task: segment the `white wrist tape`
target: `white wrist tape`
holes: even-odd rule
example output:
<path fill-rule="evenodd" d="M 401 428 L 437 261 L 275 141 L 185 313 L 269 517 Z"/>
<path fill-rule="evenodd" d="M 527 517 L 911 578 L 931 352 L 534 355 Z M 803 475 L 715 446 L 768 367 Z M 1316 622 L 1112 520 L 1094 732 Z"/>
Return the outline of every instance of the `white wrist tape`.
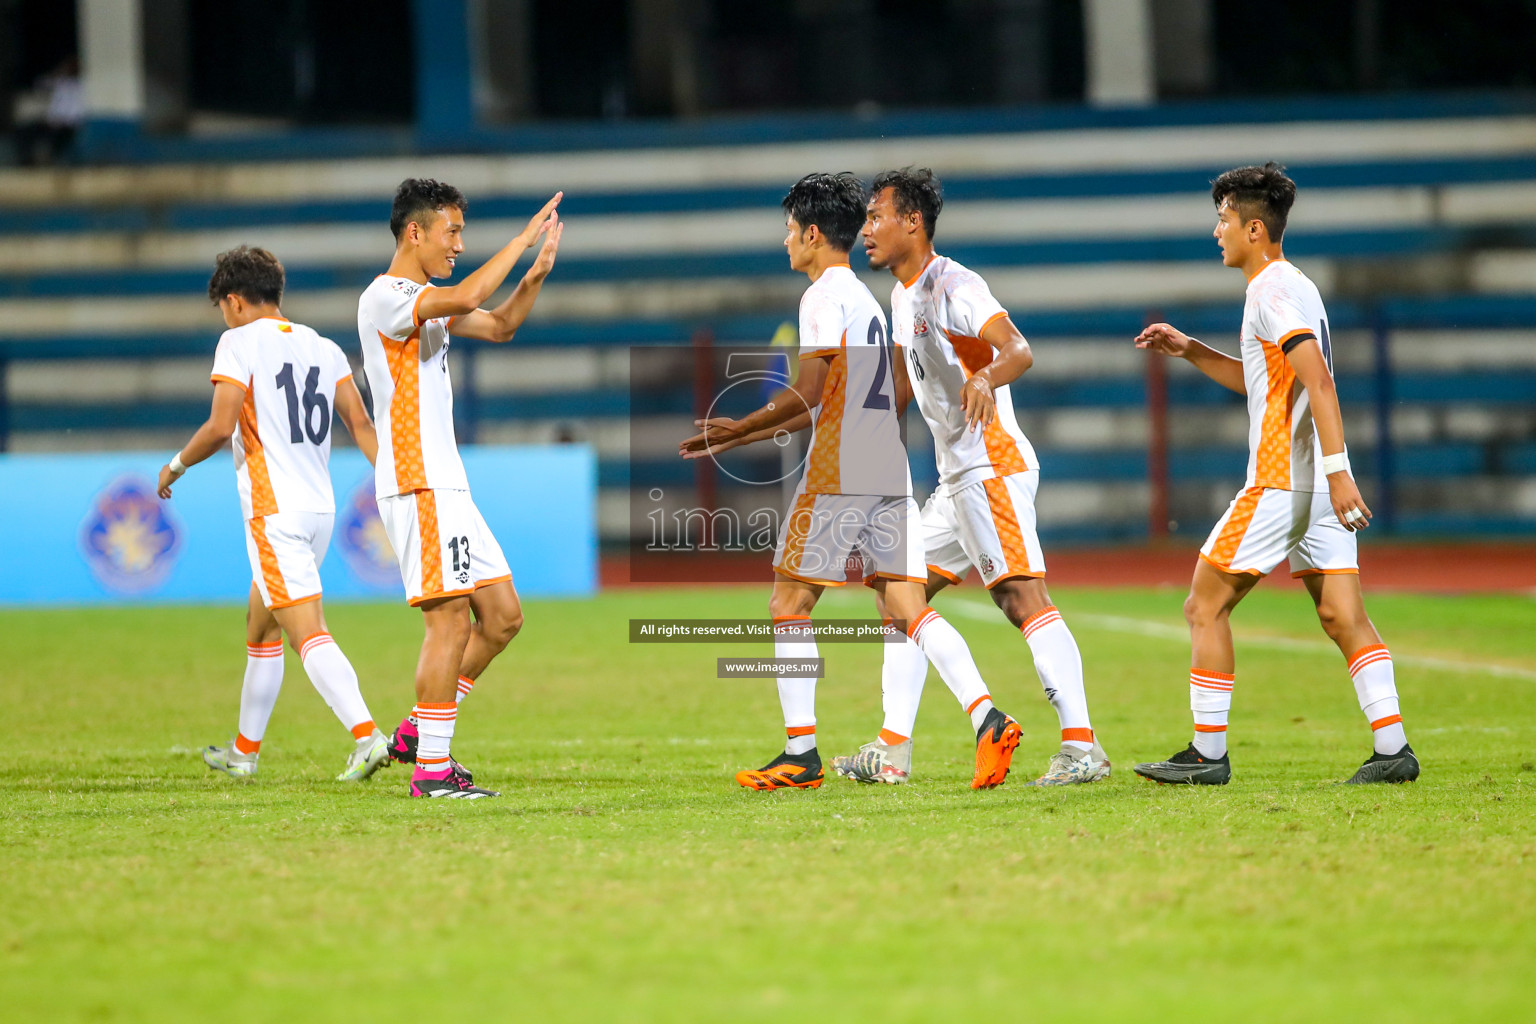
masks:
<path fill-rule="evenodd" d="M 186 472 L 188 467 L 183 463 L 180 451 L 171 458 L 168 464 L 170 469 L 178 476 L 182 475 Z"/>
<path fill-rule="evenodd" d="M 1327 475 L 1348 470 L 1347 455 L 1343 452 L 1330 455 L 1324 455 L 1322 459 L 1322 471 Z"/>

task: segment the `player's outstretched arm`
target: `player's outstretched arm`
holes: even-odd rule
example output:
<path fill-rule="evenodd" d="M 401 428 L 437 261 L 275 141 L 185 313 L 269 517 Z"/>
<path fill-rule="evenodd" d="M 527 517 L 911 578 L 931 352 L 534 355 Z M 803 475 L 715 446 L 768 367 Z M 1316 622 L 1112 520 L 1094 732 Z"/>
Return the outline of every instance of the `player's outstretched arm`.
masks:
<path fill-rule="evenodd" d="M 245 390 L 237 385 L 221 380 L 215 382 L 210 416 L 171 462 L 160 468 L 157 494 L 165 500 L 171 498 L 171 487 L 189 467 L 205 460 L 227 443 L 237 427 L 239 414 L 245 398 Z"/>
<path fill-rule="evenodd" d="M 767 404 L 740 420 L 718 418 L 695 424 L 703 427 L 701 433 L 680 442 L 680 454 L 685 458 L 695 458 L 744 443 L 746 438 L 760 439 L 773 436 L 804 418 L 804 425 L 808 425 L 811 411 L 820 399 L 828 372 L 828 362 L 824 357 L 803 358 L 796 384 L 780 390 Z"/>
<path fill-rule="evenodd" d="M 1341 411 L 1334 381 L 1317 340 L 1310 337 L 1290 349 L 1286 356 L 1307 393 L 1311 412 L 1324 458 L 1338 455 L 1343 462 L 1345 442 Z M 1368 528 L 1371 513 L 1346 467 L 1327 474 L 1331 504 L 1340 522 L 1345 528 L 1353 531 Z"/>
<path fill-rule="evenodd" d="M 543 245 L 534 262 L 507 300 L 491 310 L 478 309 L 460 318 L 454 325 L 454 334 L 500 343 L 509 341 L 524 322 L 555 262 L 564 226 L 558 219 L 558 214 L 552 211 L 549 216 Z"/>
<path fill-rule="evenodd" d="M 1155 323 L 1145 328 L 1135 339 L 1136 347 L 1169 356 L 1183 358 L 1216 382 L 1239 394 L 1247 394 L 1240 360 L 1214 349 L 1184 334 L 1166 323 Z"/>
<path fill-rule="evenodd" d="M 992 360 L 969 378 L 961 388 L 961 405 L 966 417 L 968 430 L 987 427 L 994 417 L 996 408 L 995 389 L 1012 383 L 1033 365 L 1033 356 L 1029 344 L 1008 317 L 1002 316 L 987 324 L 982 333 L 982 338 L 997 351 Z"/>
<path fill-rule="evenodd" d="M 731 449 L 774 438 L 782 434 L 794 434 L 809 427 L 812 418 L 809 410 L 804 410 L 784 423 L 758 430 L 746 435 L 725 440 L 716 440 L 728 434 L 737 421 L 723 418 L 695 421 L 695 426 L 702 428 L 700 433 L 689 438 L 680 444 L 680 453 L 684 459 L 695 459 L 715 455 Z"/>
<path fill-rule="evenodd" d="M 356 445 L 372 465 L 376 462 L 378 444 L 375 426 L 367 411 L 361 396 L 353 380 L 348 377 L 337 386 L 335 396 L 336 411 Z"/>
<path fill-rule="evenodd" d="M 494 256 L 457 285 L 428 289 L 421 299 L 417 311 L 419 321 L 448 316 L 461 316 L 474 312 L 500 287 L 522 253 L 534 245 L 539 237 L 555 225 L 554 212 L 564 194 L 559 191 L 529 222 L 527 226 Z"/>

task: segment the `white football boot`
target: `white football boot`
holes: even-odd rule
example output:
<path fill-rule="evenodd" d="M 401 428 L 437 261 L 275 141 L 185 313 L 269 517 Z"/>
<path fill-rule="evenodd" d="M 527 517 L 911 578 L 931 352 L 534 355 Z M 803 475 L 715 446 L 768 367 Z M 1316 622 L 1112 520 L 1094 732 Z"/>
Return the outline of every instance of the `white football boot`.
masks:
<path fill-rule="evenodd" d="M 888 745 L 877 739 L 863 745 L 856 754 L 833 757 L 832 768 L 841 776 L 863 783 L 902 784 L 910 778 L 912 762 L 912 738 L 907 739 L 898 745 Z"/>
<path fill-rule="evenodd" d="M 1111 772 L 1111 763 L 1096 737 L 1089 752 L 1083 753 L 1072 747 L 1063 744 L 1060 750 L 1051 757 L 1045 773 L 1030 784 L 1036 786 L 1055 786 L 1088 783 L 1107 778 Z"/>
<path fill-rule="evenodd" d="M 336 781 L 345 782 L 361 782 L 367 780 L 378 770 L 390 762 L 390 740 L 380 731 L 375 728 L 371 735 L 363 737 L 357 741 L 354 750 L 348 757 L 344 770 L 336 777 Z"/>
<path fill-rule="evenodd" d="M 232 740 L 224 746 L 212 745 L 205 748 L 202 753 L 203 759 L 210 769 L 220 771 L 237 778 L 250 778 L 257 773 L 259 753 L 244 754 L 237 750 Z"/>

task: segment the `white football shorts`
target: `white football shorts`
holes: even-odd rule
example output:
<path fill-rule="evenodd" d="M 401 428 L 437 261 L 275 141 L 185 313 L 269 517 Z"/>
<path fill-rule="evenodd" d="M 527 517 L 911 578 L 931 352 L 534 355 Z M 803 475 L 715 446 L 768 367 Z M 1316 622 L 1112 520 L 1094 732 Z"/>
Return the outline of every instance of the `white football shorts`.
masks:
<path fill-rule="evenodd" d="M 320 598 L 322 590 L 319 571 L 328 547 L 334 523 L 334 513 L 294 511 L 253 518 L 246 521 L 246 544 L 254 580 L 264 604 L 268 609 L 281 609 Z"/>
<path fill-rule="evenodd" d="M 378 510 L 399 565 L 408 602 L 414 606 L 428 600 L 472 594 L 477 588 L 512 579 L 504 554 L 466 490 L 437 489 L 419 491 L 378 499 Z"/>
<path fill-rule="evenodd" d="M 855 579 L 887 578 L 923 582 L 926 578 L 920 536 L 921 528 L 919 508 L 911 496 L 814 494 L 798 493 L 781 528 L 773 566 L 777 573 L 800 581 L 828 586 L 843 586 L 848 580 L 848 557 L 856 551 L 862 556 L 862 568 L 855 571 Z"/>
<path fill-rule="evenodd" d="M 923 546 L 927 554 L 927 569 L 955 584 L 961 582 L 972 565 L 977 566 L 987 589 L 1008 578 L 1043 578 L 1047 569 L 1037 533 L 1034 502 L 1039 480 L 1038 469 L 980 481 L 951 492 L 937 490 L 928 500 L 922 512 Z"/>
<path fill-rule="evenodd" d="M 1320 574 L 1358 573 L 1357 537 L 1337 520 L 1328 493 L 1249 487 L 1239 493 L 1213 529 L 1200 554 L 1202 559 L 1227 572 L 1266 576 L 1288 555 L 1293 576 Z"/>

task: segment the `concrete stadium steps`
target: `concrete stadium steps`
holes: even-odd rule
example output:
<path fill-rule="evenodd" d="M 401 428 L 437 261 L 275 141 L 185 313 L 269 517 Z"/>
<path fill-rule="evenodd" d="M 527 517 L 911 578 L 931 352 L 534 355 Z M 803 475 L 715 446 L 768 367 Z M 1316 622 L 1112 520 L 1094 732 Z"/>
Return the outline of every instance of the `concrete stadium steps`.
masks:
<path fill-rule="evenodd" d="M 550 279 L 526 332 L 532 336 L 552 326 L 609 324 L 604 334 L 620 342 L 658 340 L 657 328 L 674 338 L 689 338 L 699 326 L 754 315 L 792 321 L 804 285 L 794 274 L 767 276 L 637 281 L 583 284 Z M 1211 260 L 1170 263 L 1123 262 L 1020 268 L 975 266 L 1026 333 L 1053 332 L 1052 314 L 1097 314 L 1106 309 L 1142 316 L 1154 309 L 1169 317 L 1181 307 L 1230 303 L 1234 293 L 1233 273 Z M 7 325 L 6 340 L 35 342 L 43 356 L 47 346 L 86 336 L 98 339 L 166 336 L 173 333 L 220 332 L 218 317 L 201 294 L 180 296 L 63 297 L 0 300 L 0 316 Z M 1466 265 L 1471 295 L 1517 300 L 1536 295 L 1536 255 L 1499 252 L 1473 256 Z M 292 292 L 285 302 L 285 312 L 347 345 L 355 330 L 358 287 Z M 1336 261 L 1310 258 L 1302 265 L 1327 295 L 1339 274 Z M 864 274 L 878 294 L 890 286 L 888 275 Z M 576 330 L 573 342 L 596 344 L 604 339 Z M 630 333 L 650 320 L 651 328 Z"/>
<path fill-rule="evenodd" d="M 1423 528 L 1508 525 L 1536 513 L 1536 114 L 1396 120 L 1265 116 L 1263 123 L 1152 124 L 1010 132 L 1009 121 L 927 119 L 926 134 L 511 155 L 82 169 L 69 173 L 0 171 L 0 208 L 34 229 L 31 245 L 0 255 L 0 354 L 13 450 L 44 451 L 84 447 L 173 449 L 206 414 L 208 362 L 222 325 L 202 295 L 214 254 L 241 242 L 272 247 L 290 270 L 285 312 L 333 337 L 356 358 L 356 297 L 388 258 L 387 202 L 401 177 L 431 174 L 457 183 L 471 198 L 466 271 L 517 230 L 555 187 L 567 189 L 563 253 L 533 319 L 507 348 L 460 341 L 452 355 L 464 436 L 486 444 L 583 440 L 599 451 L 600 521 L 607 541 L 628 537 L 631 470 L 686 493 L 697 469 L 674 454 L 693 413 L 688 356 L 644 382 L 631 404 L 630 346 L 685 345 L 703 328 L 720 343 L 762 343 L 793 315 L 805 282 L 785 267 L 778 197 L 806 169 L 932 164 L 947 183 L 940 249 L 981 271 L 1035 346 L 1037 364 L 1015 393 L 1019 416 L 1045 463 L 1039 515 L 1048 541 L 1141 537 L 1147 515 L 1145 357 L 1128 343 L 1151 312 L 1231 351 L 1241 310 L 1241 280 L 1217 261 L 1208 180 L 1225 167 L 1277 157 L 1289 163 L 1304 192 L 1287 234 L 1287 250 L 1327 296 L 1352 452 L 1370 497 L 1378 445 L 1373 326 L 1391 330 L 1398 523 Z M 1170 363 L 1172 516 L 1204 530 L 1230 499 L 1245 462 L 1246 418 L 1239 398 Z M 916 479 L 932 484 L 931 441 L 914 412 L 909 435 Z M 892 280 L 871 272 L 869 285 L 883 300 Z M 1402 293 L 1451 290 L 1442 298 L 1402 298 Z M 1366 307 L 1348 295 L 1393 294 Z"/>
<path fill-rule="evenodd" d="M 534 194 L 657 190 L 759 185 L 781 189 L 810 169 L 853 168 L 866 172 L 917 163 L 936 167 L 943 176 L 1081 173 L 1223 167 L 1281 157 L 1291 165 L 1513 158 L 1536 154 L 1536 117 L 1521 115 L 1415 119 L 1407 132 L 1397 120 L 1298 120 L 1254 125 L 1240 123 L 960 134 L 913 134 L 881 139 L 841 139 L 503 156 L 436 156 L 274 163 L 124 166 L 85 169 L 66 175 L 20 170 L 0 171 L 0 191 L 9 206 L 273 202 L 307 201 L 391 195 L 401 178 L 430 175 L 454 182 L 469 195 Z"/>
<path fill-rule="evenodd" d="M 360 224 L 379 228 L 387 214 L 390 192 L 361 198 L 205 202 L 186 198 L 149 203 L 130 199 L 104 204 L 16 205 L 0 194 L 0 211 L 22 217 L 39 234 L 98 232 L 171 233 L 272 226 Z M 1174 170 L 1082 171 L 1072 173 L 966 174 L 938 166 L 950 204 L 1021 200 L 1091 202 L 1127 197 L 1167 197 L 1203 200 L 1211 179 L 1226 165 L 1207 165 Z M 1535 153 L 1522 156 L 1468 157 L 1448 160 L 1420 159 L 1387 162 L 1307 163 L 1289 168 L 1308 194 L 1344 190 L 1403 191 L 1427 190 L 1431 200 L 1445 187 L 1487 185 L 1494 194 L 1513 189 L 1517 207 L 1520 184 L 1536 180 Z M 565 197 L 561 209 L 566 216 L 584 219 L 723 211 L 776 209 L 788 182 L 746 186 L 699 185 L 691 188 L 576 192 Z M 499 219 L 521 223 L 549 197 L 547 193 L 518 192 L 471 195 L 471 210 L 476 224 Z M 1478 189 L 1462 189 L 1458 217 L 1477 216 Z"/>
<path fill-rule="evenodd" d="M 234 225 L 167 230 L 126 227 L 87 231 L 44 231 L 27 248 L 0 254 L 0 272 L 27 275 L 61 269 L 133 270 L 204 269 L 218 252 L 241 243 L 264 245 L 295 266 L 366 265 L 368 253 L 390 253 L 386 197 L 369 204 L 366 217 L 317 223 L 281 219 L 283 207 Z M 1055 198 L 950 197 L 939 223 L 944 245 L 1001 240 L 1016 245 L 1032 242 L 1102 240 L 1131 246 L 1156 238 L 1207 240 L 1215 220 L 1205 174 L 1190 174 L 1190 189 L 1175 195 L 1109 194 Z M 1536 221 L 1536 184 L 1528 179 L 1460 184 L 1430 181 L 1415 185 L 1308 188 L 1293 212 L 1289 238 L 1361 228 L 1397 232 L 1428 228 L 1499 228 Z M 775 196 L 746 208 L 712 207 L 702 195 L 691 209 L 653 212 L 644 209 L 582 214 L 576 198 L 562 211 L 570 225 L 561 255 L 577 259 L 650 254 L 659 258 L 700 253 L 774 252 L 780 248 L 785 225 Z M 521 229 L 539 205 L 531 199 L 512 215 L 485 218 L 473 202 L 466 234 L 466 261 L 484 260 Z"/>

